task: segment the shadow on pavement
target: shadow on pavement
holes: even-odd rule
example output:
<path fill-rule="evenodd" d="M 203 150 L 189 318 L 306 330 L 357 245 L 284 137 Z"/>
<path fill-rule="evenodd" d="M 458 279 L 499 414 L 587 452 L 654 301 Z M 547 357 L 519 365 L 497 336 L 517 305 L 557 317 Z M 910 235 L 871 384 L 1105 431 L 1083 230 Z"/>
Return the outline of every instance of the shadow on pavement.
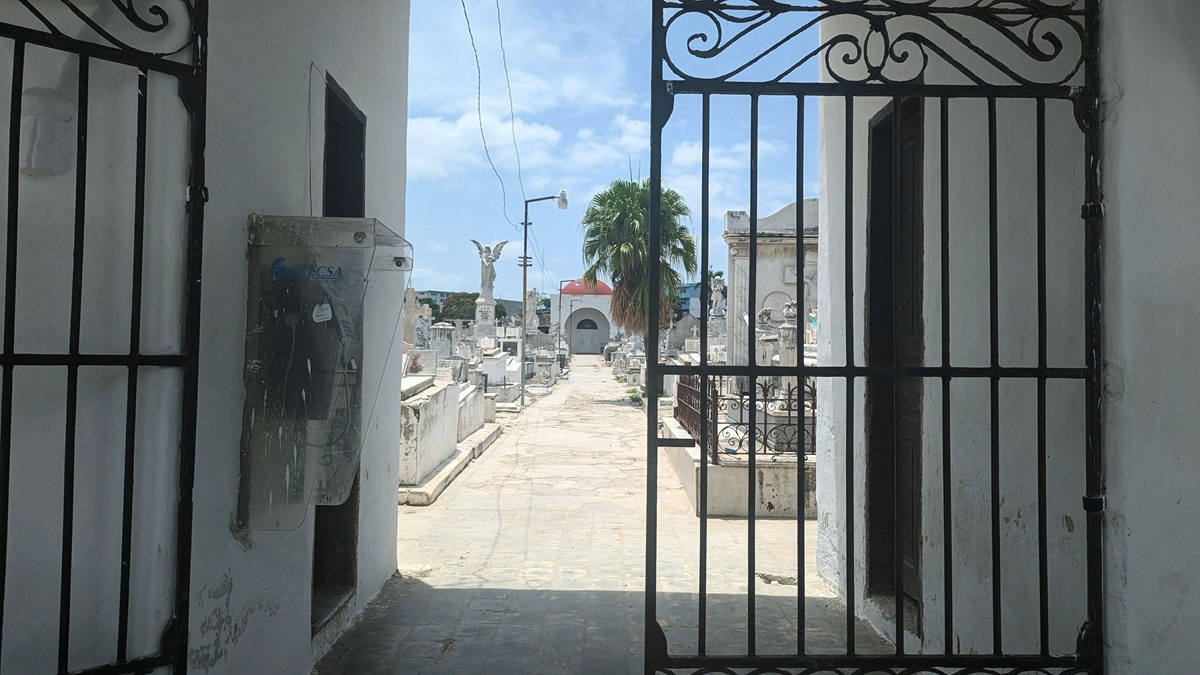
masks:
<path fill-rule="evenodd" d="M 482 588 L 449 589 L 432 587 L 418 579 L 395 577 L 313 671 L 315 675 L 454 673 L 588 674 L 603 675 L 643 672 L 643 592 Z M 709 653 L 744 653 L 746 630 L 743 596 L 709 595 Z M 664 593 L 658 595 L 659 617 L 669 637 L 672 655 L 694 654 L 697 631 L 696 594 Z M 795 645 L 795 625 L 772 618 L 796 614 L 795 597 L 758 596 L 759 653 L 767 645 L 780 647 L 775 653 L 786 652 L 785 644 Z M 828 633 L 846 621 L 839 602 L 825 598 L 807 598 L 808 628 L 830 654 L 844 648 L 844 635 Z M 881 647 L 877 635 L 864 623 L 858 625 L 861 643 Z"/>

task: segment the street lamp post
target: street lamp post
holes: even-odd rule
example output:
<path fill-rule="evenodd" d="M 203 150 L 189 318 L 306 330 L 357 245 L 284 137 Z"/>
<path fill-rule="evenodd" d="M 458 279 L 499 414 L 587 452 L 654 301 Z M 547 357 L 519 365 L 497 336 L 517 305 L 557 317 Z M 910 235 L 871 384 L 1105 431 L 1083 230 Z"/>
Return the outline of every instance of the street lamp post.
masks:
<path fill-rule="evenodd" d="M 520 261 L 523 272 L 523 283 L 521 299 L 522 308 L 520 334 L 520 403 L 523 408 L 525 404 L 526 382 L 526 323 L 529 319 L 526 315 L 526 305 L 528 268 L 532 265 L 528 253 L 528 228 L 531 224 L 529 216 L 529 205 L 535 202 L 557 200 L 558 209 L 565 210 L 568 206 L 566 190 L 562 190 L 560 194 L 530 199 L 526 199 L 524 203 L 523 238 L 523 254 Z"/>
<path fill-rule="evenodd" d="M 563 337 L 564 318 L 561 312 L 562 291 L 565 284 L 571 283 L 575 279 L 571 279 L 567 280 L 560 280 L 558 288 L 559 292 L 558 305 L 558 318 L 556 334 L 556 348 L 559 347 Z M 569 355 L 569 341 L 568 343 L 568 357 Z"/>
<path fill-rule="evenodd" d="M 569 323 L 567 324 L 568 330 L 568 351 L 570 354 L 571 348 L 571 338 L 573 335 L 573 324 Z M 575 298 L 571 300 L 569 304 L 569 315 L 573 315 L 574 305 L 578 302 L 582 304 L 582 299 Z"/>

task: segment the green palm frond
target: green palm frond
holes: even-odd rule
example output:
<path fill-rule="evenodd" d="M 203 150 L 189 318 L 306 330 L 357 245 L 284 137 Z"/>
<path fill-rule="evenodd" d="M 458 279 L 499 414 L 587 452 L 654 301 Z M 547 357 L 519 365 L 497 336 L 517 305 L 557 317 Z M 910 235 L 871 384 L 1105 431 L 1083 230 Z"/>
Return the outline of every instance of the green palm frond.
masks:
<path fill-rule="evenodd" d="M 590 203 L 580 224 L 584 231 L 583 258 L 588 267 L 584 275 L 585 281 L 594 282 L 599 275 L 607 275 L 613 282 L 612 314 L 614 322 L 628 333 L 643 333 L 648 329 L 651 292 L 649 285 L 649 270 L 653 260 L 649 247 L 650 221 L 650 181 L 616 180 L 604 191 L 596 195 Z M 659 213 L 661 247 L 657 257 L 661 260 L 659 293 L 660 324 L 665 324 L 685 274 L 691 276 L 697 272 L 696 243 L 682 220 L 691 217 L 691 211 L 677 191 L 662 188 Z"/>

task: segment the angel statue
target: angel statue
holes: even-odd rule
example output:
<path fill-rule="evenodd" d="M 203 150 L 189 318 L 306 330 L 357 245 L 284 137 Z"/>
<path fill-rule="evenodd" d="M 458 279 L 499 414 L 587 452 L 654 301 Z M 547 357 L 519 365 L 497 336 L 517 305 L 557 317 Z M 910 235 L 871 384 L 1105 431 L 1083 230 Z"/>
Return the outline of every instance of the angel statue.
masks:
<path fill-rule="evenodd" d="M 726 303 L 726 286 L 723 276 L 713 276 L 710 283 L 711 287 L 710 301 L 711 305 L 710 310 L 710 314 L 714 316 L 724 316 Z"/>
<path fill-rule="evenodd" d="M 502 249 L 508 242 L 501 242 L 493 247 L 481 245 L 477 240 L 471 240 L 478 249 L 481 262 L 481 289 L 480 294 L 482 298 L 492 299 L 496 275 L 494 267 L 494 263 L 500 258 Z"/>

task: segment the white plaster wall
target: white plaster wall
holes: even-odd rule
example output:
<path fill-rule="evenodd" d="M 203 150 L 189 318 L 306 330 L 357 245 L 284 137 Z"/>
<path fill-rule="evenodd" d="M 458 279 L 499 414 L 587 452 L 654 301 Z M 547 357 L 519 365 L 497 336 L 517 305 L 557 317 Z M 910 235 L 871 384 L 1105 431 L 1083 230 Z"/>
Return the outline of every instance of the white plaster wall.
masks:
<path fill-rule="evenodd" d="M 474 386 L 463 384 L 460 388 L 458 411 L 457 441 L 462 441 L 483 426 L 485 420 L 483 390 Z"/>
<path fill-rule="evenodd" d="M 745 365 L 749 363 L 749 328 L 756 325 L 756 317 L 750 313 L 749 300 L 749 260 L 745 245 L 731 244 L 728 263 L 731 276 L 727 288 L 728 313 L 726 320 L 728 347 L 728 364 L 733 365 Z M 796 283 L 785 283 L 785 270 L 796 266 L 796 245 L 760 243 L 756 261 L 757 283 L 753 309 L 757 313 L 768 301 L 775 307 L 796 300 Z M 739 251 L 735 256 L 732 252 L 735 248 Z"/>
<path fill-rule="evenodd" d="M 560 311 L 560 296 L 552 293 L 550 311 L 551 326 L 560 326 L 564 340 L 569 333 L 571 328 L 567 319 L 572 316 L 572 312 L 578 313 L 581 309 L 590 309 L 599 312 L 611 327 L 611 332 L 615 334 L 616 330 L 612 322 L 611 311 L 611 305 L 612 295 L 561 295 L 561 315 Z"/>
<path fill-rule="evenodd" d="M 576 303 L 574 312 L 565 318 L 566 331 L 565 336 L 569 341 L 570 347 L 570 353 L 599 354 L 603 352 L 604 347 L 610 340 L 612 333 L 612 325 L 610 317 L 600 309 L 591 307 L 581 307 Z M 590 318 L 598 327 L 594 330 L 578 329 L 579 323 Z"/>
<path fill-rule="evenodd" d="M 195 550 L 192 592 L 196 605 L 191 618 L 192 670 L 199 672 L 307 672 L 313 662 L 309 642 L 312 517 L 297 532 L 257 533 L 237 539 L 228 530 L 235 503 L 241 399 L 228 393 L 241 391 L 245 274 L 245 218 L 248 213 L 320 213 L 324 76 L 333 75 L 367 117 L 367 179 L 366 212 L 402 235 L 404 230 L 405 142 L 408 2 L 367 0 L 350 7 L 313 0 L 285 3 L 257 0 L 213 3 L 210 44 L 209 183 L 211 194 L 205 250 L 205 289 L 200 418 L 207 422 L 198 447 Z M 394 309 L 386 326 L 367 317 L 364 364 L 389 365 L 366 430 L 362 457 L 357 612 L 395 570 L 395 498 L 399 428 L 399 345 L 392 345 Z M 369 310 L 401 305 L 403 288 L 394 296 L 368 299 Z M 364 396 L 370 396 L 371 377 L 364 375 Z"/>
<path fill-rule="evenodd" d="M 985 101 L 959 100 L 951 103 L 950 148 L 950 242 L 942 242 L 939 101 L 925 102 L 924 256 L 926 365 L 941 365 L 941 249 L 950 247 L 951 365 L 990 365 L 987 109 Z M 820 101 L 822 230 L 819 247 L 820 364 L 866 363 L 868 123 L 891 99 L 855 99 L 853 193 L 854 295 L 845 298 L 846 199 L 845 104 L 841 98 Z M 951 387 L 952 442 L 951 496 L 955 623 L 953 652 L 988 653 L 992 650 L 992 569 L 990 475 L 990 398 L 988 381 L 959 380 Z M 1004 367 L 1037 365 L 1037 315 L 1034 103 L 1002 100 L 998 103 L 999 361 Z M 1000 392 L 1001 555 L 1004 650 L 1011 653 L 1037 651 L 1037 514 L 1035 385 L 1030 381 L 1005 381 Z M 821 573 L 844 594 L 846 587 L 846 454 L 853 453 L 855 607 L 887 635 L 894 627 L 866 596 L 866 382 L 858 379 L 853 395 L 854 422 L 847 424 L 845 380 L 825 380 L 818 384 L 818 534 L 817 562 Z M 1050 569 L 1051 651 L 1071 651 L 1084 616 L 1083 551 L 1083 388 L 1075 382 L 1048 386 L 1049 503 L 1047 513 Z M 1048 337 L 1050 366 L 1083 366 L 1083 307 L 1082 139 L 1067 103 L 1048 103 Z M 942 403 L 940 380 L 925 382 L 922 482 L 923 642 L 910 635 L 908 650 L 944 651 Z M 846 355 L 847 301 L 853 321 L 854 350 Z M 948 73 L 931 66 L 927 81 L 946 81 Z M 839 19 L 823 23 L 827 36 L 839 30 Z"/>
<path fill-rule="evenodd" d="M 212 200 L 207 210 L 192 579 L 191 672 L 306 673 L 312 666 L 309 619 L 312 518 L 294 532 L 232 533 L 236 505 L 246 287 L 246 218 L 249 213 L 319 214 L 324 72 L 332 73 L 368 117 L 367 212 L 403 234 L 408 2 L 365 0 L 349 8 L 317 0 L 219 0 L 211 4 L 208 181 Z M 42 672 L 54 669 L 58 620 L 59 545 L 65 373 L 25 370 L 16 373 L 12 502 L 22 506 L 11 530 L 2 672 Z M 82 370 L 76 474 L 71 669 L 114 660 L 120 541 L 120 493 L 124 428 L 125 372 Z M 82 344 L 84 351 L 123 351 L 128 345 L 137 71 L 93 61 Z M 140 375 L 130 655 L 153 653 L 171 609 L 180 381 L 178 374 L 145 369 Z M 365 351 L 364 396 L 374 412 L 364 423 L 356 612 L 394 571 L 400 358 L 387 359 L 403 288 L 380 281 L 368 295 Z M 183 290 L 187 120 L 173 79 L 151 74 L 142 350 L 174 353 L 182 341 L 179 305 Z M 19 270 L 17 348 L 24 351 L 61 351 L 67 347 L 74 168 L 61 178 L 21 179 L 21 258 L 28 263 Z M 25 85 L 58 89 L 74 104 L 74 74 L 64 57 L 30 47 Z M 0 78 L 8 88 L 13 54 L 7 44 L 0 52 Z"/>
<path fill-rule="evenodd" d="M 1200 643 L 1195 639 L 1200 621 L 1200 588 L 1196 571 L 1200 556 L 1200 539 L 1195 536 L 1200 509 L 1196 480 L 1200 473 L 1200 417 L 1196 413 L 1200 384 L 1195 377 L 1200 315 L 1195 293 L 1200 286 L 1200 233 L 1193 201 L 1200 175 L 1200 22 L 1196 5 L 1190 0 L 1123 1 L 1106 3 L 1104 73 L 1107 217 L 1105 243 L 1107 393 L 1104 436 L 1108 493 L 1105 555 L 1107 672 L 1114 674 L 1192 672 L 1200 661 Z"/>
<path fill-rule="evenodd" d="M 426 390 L 417 396 L 403 401 L 400 414 L 402 433 L 399 442 L 399 460 L 398 485 L 419 485 L 454 454 L 459 437 L 459 400 L 460 384 L 442 384 Z"/>

